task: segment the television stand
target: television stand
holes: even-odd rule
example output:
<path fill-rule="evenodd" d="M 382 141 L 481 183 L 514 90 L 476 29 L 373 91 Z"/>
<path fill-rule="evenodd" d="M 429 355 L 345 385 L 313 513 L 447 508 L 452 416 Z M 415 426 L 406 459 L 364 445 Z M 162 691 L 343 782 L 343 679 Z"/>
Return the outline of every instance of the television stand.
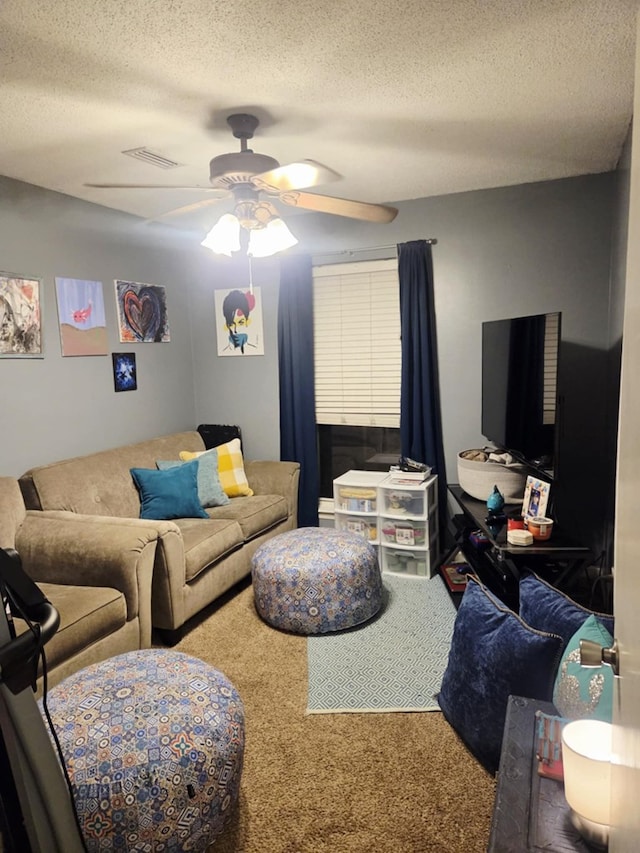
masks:
<path fill-rule="evenodd" d="M 591 564 L 593 555 L 589 547 L 572 540 L 554 526 L 552 534 L 548 540 L 536 542 L 529 546 L 515 546 L 508 543 L 506 538 L 507 528 L 506 521 L 498 524 L 488 524 L 486 520 L 488 513 L 486 503 L 471 497 L 457 484 L 449 484 L 448 489 L 462 511 L 458 543 L 479 579 L 509 606 L 517 610 L 518 596 L 518 581 L 522 571 L 531 570 L 558 588 L 568 592 L 577 574 Z M 472 532 L 479 530 L 488 538 L 485 547 L 476 547 L 470 539 Z"/>

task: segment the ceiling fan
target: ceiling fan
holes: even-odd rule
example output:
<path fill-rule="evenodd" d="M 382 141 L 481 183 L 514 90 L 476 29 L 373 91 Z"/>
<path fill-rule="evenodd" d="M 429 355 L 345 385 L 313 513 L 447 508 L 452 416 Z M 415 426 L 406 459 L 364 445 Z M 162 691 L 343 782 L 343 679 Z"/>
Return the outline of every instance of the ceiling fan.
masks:
<path fill-rule="evenodd" d="M 240 151 L 216 156 L 210 162 L 210 187 L 131 184 L 105 184 L 91 183 L 84 186 L 100 188 L 153 189 L 190 189 L 215 193 L 215 197 L 184 206 L 162 214 L 159 218 L 182 214 L 216 203 L 221 198 L 233 197 L 235 214 L 241 226 L 249 230 L 263 228 L 280 215 L 269 199 L 274 199 L 288 206 L 377 223 L 390 223 L 399 212 L 394 207 L 311 193 L 303 190 L 339 179 L 340 175 L 331 169 L 313 160 L 303 160 L 282 166 L 272 157 L 254 152 L 246 146 L 259 124 L 258 118 L 249 114 L 240 113 L 228 116 L 227 121 L 235 138 L 240 139 Z"/>

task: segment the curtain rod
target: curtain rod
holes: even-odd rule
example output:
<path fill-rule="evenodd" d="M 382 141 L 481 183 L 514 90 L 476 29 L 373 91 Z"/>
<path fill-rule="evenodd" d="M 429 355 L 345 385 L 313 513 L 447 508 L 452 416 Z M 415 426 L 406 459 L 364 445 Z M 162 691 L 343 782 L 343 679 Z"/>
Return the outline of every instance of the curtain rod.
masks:
<path fill-rule="evenodd" d="M 324 252 L 323 251 L 311 252 L 312 256 L 323 257 L 329 257 L 351 255 L 358 253 L 369 252 L 375 252 L 392 250 L 396 250 L 398 243 L 388 245 L 365 247 Z M 424 242 L 433 245 L 437 244 L 437 238 L 425 238 Z"/>

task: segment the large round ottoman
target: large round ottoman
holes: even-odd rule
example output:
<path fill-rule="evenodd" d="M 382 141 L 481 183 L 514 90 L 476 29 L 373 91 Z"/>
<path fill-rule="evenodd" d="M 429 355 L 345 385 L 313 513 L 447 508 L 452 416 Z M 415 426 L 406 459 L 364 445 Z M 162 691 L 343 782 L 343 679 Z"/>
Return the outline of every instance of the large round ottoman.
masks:
<path fill-rule="evenodd" d="M 204 851 L 220 833 L 238 797 L 244 750 L 244 706 L 234 686 L 218 671 L 199 660 L 172 650 L 152 649 L 122 654 L 79 671 L 49 691 L 47 702 L 69 772 L 76 809 L 88 851 Z"/>
<path fill-rule="evenodd" d="M 299 634 L 316 634 L 342 630 L 364 622 L 377 613 L 382 603 L 382 581 L 376 550 L 361 535 L 327 528 L 308 527 L 282 533 L 261 544 L 252 558 L 252 578 L 255 604 L 260 617 L 273 626 Z"/>

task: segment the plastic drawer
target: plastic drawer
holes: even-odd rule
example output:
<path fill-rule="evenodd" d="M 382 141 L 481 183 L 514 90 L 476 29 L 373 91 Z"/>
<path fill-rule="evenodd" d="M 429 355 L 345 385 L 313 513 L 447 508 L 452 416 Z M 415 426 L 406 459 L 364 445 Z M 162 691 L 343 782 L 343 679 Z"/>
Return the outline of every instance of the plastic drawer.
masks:
<path fill-rule="evenodd" d="M 337 513 L 335 514 L 335 525 L 336 529 L 355 533 L 361 535 L 370 542 L 377 542 L 378 535 L 376 518 L 367 518 L 363 516 L 353 516 Z"/>
<path fill-rule="evenodd" d="M 395 574 L 399 574 L 430 577 L 435 569 L 432 565 L 433 557 L 433 553 L 428 550 L 421 550 L 417 549 L 411 550 L 401 550 L 383 546 L 381 547 L 382 567 L 383 572 L 391 572 Z"/>

